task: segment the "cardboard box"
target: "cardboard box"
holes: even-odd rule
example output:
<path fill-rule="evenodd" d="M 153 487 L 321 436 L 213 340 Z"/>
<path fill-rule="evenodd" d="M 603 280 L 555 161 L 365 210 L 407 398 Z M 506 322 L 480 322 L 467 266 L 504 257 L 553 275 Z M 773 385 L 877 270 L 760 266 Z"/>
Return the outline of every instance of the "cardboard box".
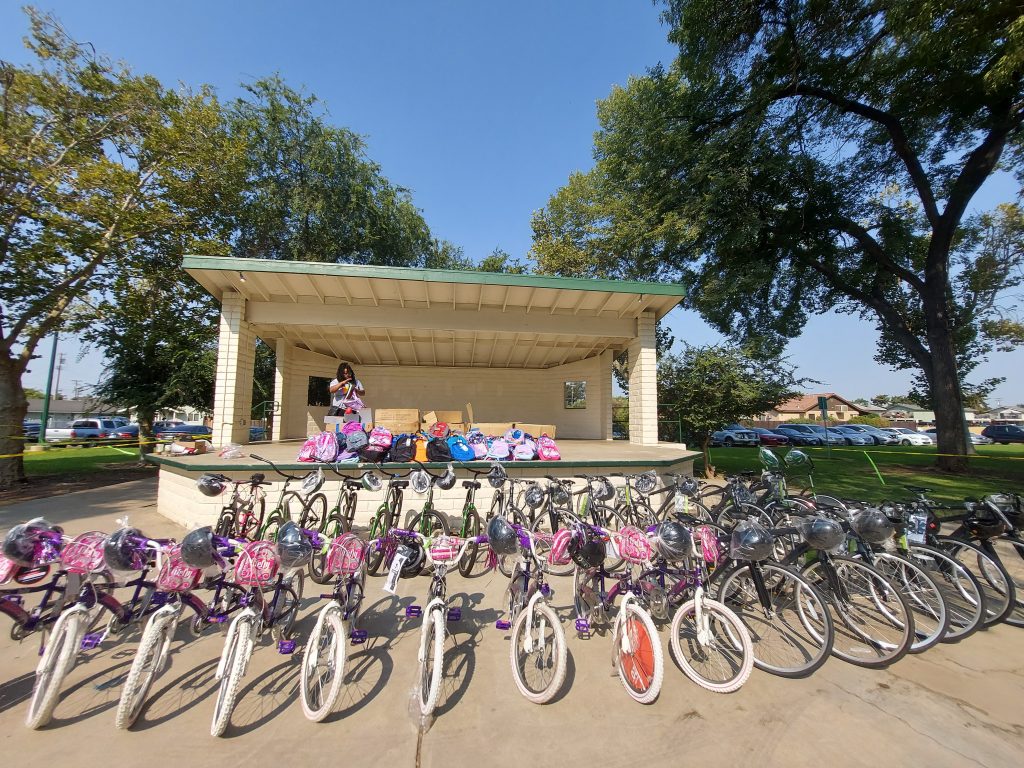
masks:
<path fill-rule="evenodd" d="M 364 425 L 382 426 L 390 430 L 393 434 L 414 433 L 418 431 L 420 426 L 420 413 L 418 409 L 376 409 L 373 413 L 373 419 L 371 423 L 364 419 Z"/>
<path fill-rule="evenodd" d="M 515 427 L 532 436 L 535 438 L 546 435 L 554 440 L 556 436 L 556 429 L 554 424 L 540 424 L 516 423 Z"/>
<path fill-rule="evenodd" d="M 508 423 L 495 423 L 481 422 L 472 424 L 472 428 L 478 428 L 484 435 L 491 436 L 503 436 L 508 430 L 513 428 L 514 424 L 510 422 Z"/>
<path fill-rule="evenodd" d="M 166 451 L 171 454 L 184 455 L 193 455 L 206 454 L 212 446 L 207 440 L 198 440 L 192 441 L 188 441 L 174 441 L 167 446 Z"/>

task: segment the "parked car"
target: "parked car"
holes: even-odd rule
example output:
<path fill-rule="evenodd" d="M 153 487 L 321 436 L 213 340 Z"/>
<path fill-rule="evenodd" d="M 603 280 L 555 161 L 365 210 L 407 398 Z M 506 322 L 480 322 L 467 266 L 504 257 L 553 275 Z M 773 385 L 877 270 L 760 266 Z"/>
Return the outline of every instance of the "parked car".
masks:
<path fill-rule="evenodd" d="M 906 446 L 913 445 L 918 446 L 933 445 L 934 443 L 932 436 L 918 431 L 903 427 L 897 428 L 888 428 L 897 435 L 900 444 Z"/>
<path fill-rule="evenodd" d="M 119 426 L 110 418 L 87 418 L 74 421 L 69 427 L 57 428 L 47 427 L 45 435 L 46 441 L 92 441 L 108 439 Z"/>
<path fill-rule="evenodd" d="M 737 424 L 730 424 L 722 430 L 717 431 L 712 434 L 710 444 L 713 446 L 721 446 L 730 447 L 743 445 L 748 446 L 755 446 L 759 445 L 759 438 L 757 433 L 751 429 L 742 426 Z"/>
<path fill-rule="evenodd" d="M 186 423 L 180 420 L 170 419 L 172 420 L 161 420 L 153 422 L 153 430 L 154 434 L 166 429 L 184 425 Z"/>
<path fill-rule="evenodd" d="M 808 424 L 804 425 L 794 425 L 797 426 L 806 426 L 812 433 L 818 437 L 822 445 L 846 445 L 847 441 L 845 437 L 834 431 L 834 428 L 828 430 L 823 426 L 815 424 Z"/>
<path fill-rule="evenodd" d="M 874 444 L 878 445 L 889 444 L 898 444 L 899 440 L 896 435 L 874 426 L 865 424 L 847 424 L 836 428 L 846 431 L 852 430 L 868 436 L 872 438 Z"/>
<path fill-rule="evenodd" d="M 777 427 L 774 431 L 788 437 L 793 445 L 806 446 L 816 446 L 824 444 L 822 440 L 808 425 L 802 424 L 784 424 Z"/>
<path fill-rule="evenodd" d="M 37 440 L 41 429 L 41 423 L 35 421 L 23 420 L 23 435 L 30 440 Z"/>
<path fill-rule="evenodd" d="M 788 445 L 792 442 L 788 436 L 763 428 L 752 428 L 752 430 L 758 434 L 761 445 L 770 446 L 781 446 Z"/>
<path fill-rule="evenodd" d="M 133 440 L 138 439 L 139 433 L 139 424 L 127 424 L 129 425 L 118 426 L 110 436 L 117 439 L 122 440 L 128 439 Z"/>
<path fill-rule="evenodd" d="M 193 425 L 183 424 L 163 429 L 155 434 L 156 438 L 162 440 L 176 440 L 180 439 L 193 440 L 203 439 L 212 440 L 212 428 L 201 425 Z"/>
<path fill-rule="evenodd" d="M 994 441 L 982 434 L 970 432 L 967 433 L 972 444 L 977 445 L 988 445 L 993 443 Z M 923 431 L 924 433 L 930 435 L 937 444 L 937 428 L 931 428 Z"/>
<path fill-rule="evenodd" d="M 831 434 L 840 436 L 844 443 L 849 446 L 858 445 L 876 445 L 875 441 L 872 436 L 851 428 L 847 425 L 842 425 L 828 428 Z"/>
<path fill-rule="evenodd" d="M 249 441 L 255 441 L 266 440 L 267 434 L 266 428 L 261 426 L 251 426 L 249 432 Z"/>
<path fill-rule="evenodd" d="M 1016 425 L 991 425 L 984 428 L 981 434 L 996 443 L 1002 444 L 1017 443 L 1024 443 L 1024 429 Z"/>

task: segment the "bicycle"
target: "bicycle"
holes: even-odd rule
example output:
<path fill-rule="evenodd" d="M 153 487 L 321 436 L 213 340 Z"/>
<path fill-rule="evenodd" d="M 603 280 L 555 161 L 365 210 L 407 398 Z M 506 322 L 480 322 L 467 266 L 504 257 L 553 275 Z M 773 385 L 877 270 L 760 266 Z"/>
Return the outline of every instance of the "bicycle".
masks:
<path fill-rule="evenodd" d="M 367 570 L 370 575 L 377 575 L 388 553 L 384 544 L 389 541 L 390 532 L 397 527 L 403 511 L 404 491 L 409 485 L 408 477 L 412 474 L 412 470 L 402 473 L 384 473 L 383 466 L 379 465 L 377 469 L 388 476 L 387 490 L 370 523 L 368 537 L 377 543 L 367 552 Z"/>
<path fill-rule="evenodd" d="M 247 480 L 233 481 L 225 475 L 219 474 L 212 476 L 224 484 L 233 483 L 231 499 L 221 510 L 214 528 L 217 535 L 242 539 L 255 539 L 263 528 L 265 513 L 265 492 L 261 489 L 272 484 L 265 481 L 265 474 L 255 473 Z"/>
<path fill-rule="evenodd" d="M 267 463 L 279 475 L 285 479 L 276 505 L 267 517 L 265 522 L 259 533 L 259 539 L 266 541 L 274 540 L 277 531 L 285 522 L 294 521 L 303 529 L 314 529 L 321 533 L 327 521 L 327 500 L 325 495 L 319 492 L 325 480 L 322 470 L 318 468 L 304 476 L 291 475 L 282 471 L 270 460 L 254 454 L 250 454 L 251 458 Z M 302 491 L 288 491 L 288 487 L 291 482 L 301 482 Z"/>
<path fill-rule="evenodd" d="M 474 475 L 474 480 L 464 480 L 461 485 L 467 491 L 461 514 L 462 521 L 459 527 L 459 537 L 463 539 L 475 538 L 481 534 L 481 519 L 475 503 L 476 492 L 482 487 L 479 477 L 490 475 L 491 470 L 478 470 L 468 467 L 469 471 Z M 478 557 L 478 548 L 477 544 L 472 544 L 467 548 L 464 558 L 459 561 L 458 570 L 463 577 L 470 577 Z"/>
<path fill-rule="evenodd" d="M 321 531 L 325 540 L 332 540 L 352 531 L 358 499 L 359 490 L 378 491 L 383 487 L 379 479 L 371 470 L 364 471 L 358 479 L 342 474 L 335 465 L 331 470 L 343 479 L 339 486 L 337 499 L 334 506 L 327 514 L 326 522 Z M 327 553 L 322 551 L 314 553 L 307 568 L 311 580 L 319 585 L 330 582 L 330 574 L 326 574 L 323 569 Z"/>
<path fill-rule="evenodd" d="M 5 538 L 5 551 L 15 552 L 21 550 L 17 561 L 0 554 L 0 612 L 12 619 L 11 640 L 20 641 L 35 632 L 43 630 L 56 621 L 63 607 L 67 578 L 66 572 L 59 567 L 61 550 L 65 541 L 62 529 L 51 525 L 40 518 L 12 528 Z M 25 595 L 42 593 L 38 604 L 30 610 L 25 609 Z"/>
<path fill-rule="evenodd" d="M 301 529 L 292 521 L 287 521 L 280 527 L 276 544 L 265 540 L 245 543 L 235 562 L 233 583 L 246 589 L 239 599 L 242 609 L 230 623 L 215 677 L 219 684 L 211 727 L 211 736 L 221 736 L 225 732 L 236 701 L 239 686 L 245 674 L 256 641 L 268 628 L 277 642 L 278 652 L 285 656 L 295 652 L 295 641 L 290 638 L 302 595 L 302 571 L 313 551 L 323 547 L 319 532 L 309 529 Z M 218 549 L 229 546 L 230 542 L 222 537 L 212 536 L 213 545 Z"/>
<path fill-rule="evenodd" d="M 549 604 L 554 592 L 545 577 L 546 565 L 536 546 L 539 536 L 520 525 L 512 523 L 505 529 L 492 522 L 488 529 L 487 540 L 495 554 L 517 555 L 517 559 L 505 595 L 508 618 L 498 620 L 495 625 L 498 630 L 511 630 L 510 659 L 514 680 L 520 693 L 532 703 L 545 705 L 558 695 L 565 681 L 567 670 L 567 648 L 564 632 L 556 612 Z M 549 541 L 547 562 L 571 562 L 563 548 L 554 549 Z"/>

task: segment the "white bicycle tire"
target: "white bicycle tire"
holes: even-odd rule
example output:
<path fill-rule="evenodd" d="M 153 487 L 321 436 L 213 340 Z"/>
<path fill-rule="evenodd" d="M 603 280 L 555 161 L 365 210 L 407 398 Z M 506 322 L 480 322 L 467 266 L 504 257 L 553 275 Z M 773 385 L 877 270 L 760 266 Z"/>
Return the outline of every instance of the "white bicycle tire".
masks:
<path fill-rule="evenodd" d="M 739 642 L 741 648 L 737 649 L 742 655 L 740 666 L 732 678 L 723 682 L 712 681 L 700 674 L 692 665 L 688 656 L 685 652 L 679 637 L 682 624 L 686 617 L 696 613 L 696 601 L 692 599 L 683 604 L 677 611 L 672 622 L 670 640 L 672 651 L 684 674 L 691 680 L 706 690 L 718 693 L 731 693 L 741 688 L 751 674 L 754 656 L 750 633 L 735 612 L 719 602 L 705 597 L 702 606 L 703 610 L 718 617 L 724 624 L 728 640 L 732 643 Z"/>
<path fill-rule="evenodd" d="M 424 647 L 426 654 L 425 660 L 419 663 L 419 695 L 420 713 L 424 718 L 432 715 L 436 707 L 440 692 L 443 667 L 443 659 L 445 624 L 445 612 L 443 608 L 428 611 L 424 617 L 424 624 L 421 637 L 426 636 Z"/>
<path fill-rule="evenodd" d="M 215 704 L 214 715 L 211 725 L 211 735 L 217 737 L 223 735 L 229 724 L 241 680 L 244 675 L 253 644 L 253 626 L 251 620 L 239 619 L 230 640 L 232 647 L 227 650 L 228 655 L 225 660 L 224 673 L 221 679 Z"/>
<path fill-rule="evenodd" d="M 144 703 L 147 694 L 163 663 L 165 655 L 163 651 L 167 641 L 177 627 L 173 615 L 155 616 L 148 623 L 137 649 L 131 668 L 123 686 L 115 717 L 115 726 L 119 729 L 127 729 L 136 721 Z"/>
<path fill-rule="evenodd" d="M 55 624 L 50 636 L 47 648 L 36 672 L 36 678 L 29 704 L 29 710 L 26 717 L 26 726 L 32 729 L 38 729 L 49 723 L 60 696 L 63 681 L 74 664 L 84 631 L 84 611 L 73 609 L 62 614 Z"/>
<path fill-rule="evenodd" d="M 347 655 L 346 628 L 337 605 L 331 604 L 322 610 L 304 650 L 300 680 L 301 699 L 303 711 L 307 719 L 316 722 L 321 722 L 331 714 L 342 689 Z M 323 691 L 318 702 L 314 700 L 310 677 L 311 671 L 310 667 L 315 666 L 318 660 L 316 655 L 325 639 L 328 644 L 325 655 L 332 670 L 332 676 L 325 693 Z"/>
<path fill-rule="evenodd" d="M 552 657 L 554 670 L 551 680 L 542 691 L 534 691 L 522 678 L 518 662 L 518 650 L 521 646 L 521 637 L 525 631 L 532 631 L 532 627 L 528 627 L 526 623 L 531 611 L 525 609 L 519 613 L 511 629 L 510 658 L 514 680 L 519 691 L 526 699 L 536 704 L 545 704 L 551 701 L 561 690 L 567 674 L 567 649 L 564 631 L 555 611 L 545 603 L 537 602 L 534 606 L 532 613 L 534 617 L 539 616 L 551 626 Z"/>

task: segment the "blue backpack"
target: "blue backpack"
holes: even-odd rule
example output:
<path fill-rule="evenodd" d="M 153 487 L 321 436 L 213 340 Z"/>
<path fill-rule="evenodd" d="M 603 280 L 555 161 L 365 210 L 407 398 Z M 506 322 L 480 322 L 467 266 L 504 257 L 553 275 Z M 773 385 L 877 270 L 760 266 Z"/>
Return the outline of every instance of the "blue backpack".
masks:
<path fill-rule="evenodd" d="M 459 461 L 473 461 L 476 457 L 475 452 L 463 436 L 459 435 L 453 435 L 446 440 L 453 459 Z"/>

